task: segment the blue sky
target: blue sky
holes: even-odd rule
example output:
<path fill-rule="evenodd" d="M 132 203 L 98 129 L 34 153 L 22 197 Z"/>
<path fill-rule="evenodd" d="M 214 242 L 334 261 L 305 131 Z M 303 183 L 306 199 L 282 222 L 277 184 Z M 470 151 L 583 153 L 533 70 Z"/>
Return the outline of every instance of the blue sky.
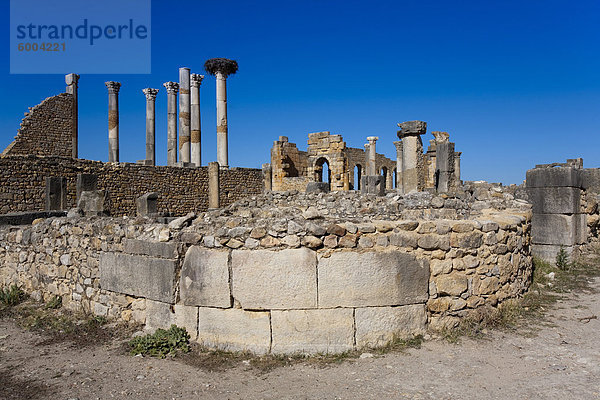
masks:
<path fill-rule="evenodd" d="M 428 121 L 428 132 L 436 130 L 448 131 L 462 155 L 462 179 L 520 184 L 527 170 L 535 165 L 583 156 L 586 167 L 600 167 L 600 1 L 369 1 L 212 1 L 152 1 L 152 75 L 82 74 L 80 81 L 80 158 L 108 160 L 107 93 L 104 82 L 112 79 L 123 83 L 120 95 L 120 161 L 134 162 L 145 155 L 145 99 L 141 90 L 146 87 L 161 88 L 157 101 L 157 163 L 166 164 L 166 93 L 161 83 L 178 79 L 178 68 L 184 66 L 202 74 L 205 59 L 222 56 L 239 61 L 239 72 L 228 79 L 229 166 L 258 167 L 269 160 L 271 143 L 283 134 L 306 150 L 307 133 L 327 130 L 343 136 L 348 146 L 362 148 L 367 136 L 379 136 L 378 151 L 395 158 L 396 123 L 416 119 Z M 8 145 L 15 135 L 24 112 L 47 97 L 65 91 L 63 75 L 10 75 L 7 49 L 1 61 L 0 148 Z M 216 159 L 215 79 L 207 76 L 201 88 L 203 164 Z M 1 45 L 8 49 L 8 0 L 0 10 L 5 28 Z M 433 138 L 429 132 L 424 138 L 425 144 Z"/>

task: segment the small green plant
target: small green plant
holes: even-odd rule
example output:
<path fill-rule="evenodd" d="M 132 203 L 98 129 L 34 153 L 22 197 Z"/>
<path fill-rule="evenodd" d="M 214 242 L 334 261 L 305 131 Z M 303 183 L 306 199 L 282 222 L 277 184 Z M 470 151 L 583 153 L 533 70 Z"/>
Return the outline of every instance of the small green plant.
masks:
<path fill-rule="evenodd" d="M 133 339 L 129 342 L 130 352 L 133 355 L 141 354 L 142 355 L 148 355 L 156 357 L 164 358 L 168 355 L 175 355 L 179 352 L 187 353 L 191 350 L 189 342 L 190 336 L 184 328 L 177 327 L 176 325 L 172 325 L 168 330 L 161 329 L 157 329 L 154 334 L 137 337 Z"/>
<path fill-rule="evenodd" d="M 24 300 L 26 296 L 24 292 L 15 284 L 14 284 L 9 287 L 1 288 L 0 291 L 0 303 L 5 306 L 12 306 L 16 305 L 20 303 Z"/>
<path fill-rule="evenodd" d="M 569 270 L 570 266 L 569 256 L 567 252 L 565 250 L 563 246 L 561 246 L 556 256 L 556 265 L 559 269 L 564 271 Z"/>
<path fill-rule="evenodd" d="M 59 309 L 62 305 L 62 297 L 57 295 L 54 295 L 51 299 L 46 305 L 45 307 L 48 309 Z"/>

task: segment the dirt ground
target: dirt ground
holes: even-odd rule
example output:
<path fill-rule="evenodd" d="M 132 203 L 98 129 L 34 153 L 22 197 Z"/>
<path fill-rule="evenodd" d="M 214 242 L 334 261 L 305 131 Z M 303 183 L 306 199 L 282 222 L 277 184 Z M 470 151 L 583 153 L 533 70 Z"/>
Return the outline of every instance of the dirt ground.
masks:
<path fill-rule="evenodd" d="M 198 367 L 185 358 L 156 359 L 125 354 L 122 342 L 113 340 L 96 345 L 76 345 L 71 342 L 48 342 L 47 337 L 21 328 L 9 318 L 0 319 L 0 399 L 7 399 L 330 399 L 600 399 L 600 319 L 600 279 L 596 278 L 591 285 L 594 290 L 576 294 L 572 293 L 552 306 L 543 321 L 532 323 L 533 332 L 522 328 L 516 332 L 496 331 L 488 333 L 483 340 L 462 339 L 458 345 L 442 340 L 426 340 L 420 348 L 378 356 L 348 359 L 336 364 L 318 365 L 313 362 L 302 362 L 287 366 L 278 366 L 269 371 L 255 367 L 246 359 L 237 359 L 229 366 Z"/>

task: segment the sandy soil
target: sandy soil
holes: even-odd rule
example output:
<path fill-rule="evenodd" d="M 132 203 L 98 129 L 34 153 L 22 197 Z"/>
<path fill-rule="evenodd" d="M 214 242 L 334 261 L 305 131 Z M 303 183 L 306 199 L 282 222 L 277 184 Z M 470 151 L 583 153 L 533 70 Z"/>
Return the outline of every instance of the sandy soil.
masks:
<path fill-rule="evenodd" d="M 460 344 L 450 344 L 441 340 L 426 341 L 421 348 L 371 358 L 353 359 L 325 367 L 307 363 L 278 367 L 268 372 L 256 368 L 244 360 L 237 360 L 233 366 L 215 370 L 190 365 L 181 359 L 157 359 L 146 357 L 134 357 L 124 354 L 122 344 L 112 342 L 82 347 L 69 342 L 45 343 L 44 337 L 22 329 L 9 319 L 0 319 L 0 399 L 7 399 L 313 399 L 600 399 L 600 319 L 600 293 L 587 292 L 570 296 L 554 305 L 544 322 L 537 322 L 534 336 L 518 332 L 492 332 L 483 340 L 463 339 Z M 600 278 L 591 284 L 596 290 L 600 289 Z"/>

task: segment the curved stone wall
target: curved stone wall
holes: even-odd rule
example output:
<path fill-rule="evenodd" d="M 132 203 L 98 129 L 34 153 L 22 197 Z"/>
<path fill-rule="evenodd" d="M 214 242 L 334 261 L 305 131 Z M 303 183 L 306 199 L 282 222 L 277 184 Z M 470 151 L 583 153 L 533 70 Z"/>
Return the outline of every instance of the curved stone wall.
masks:
<path fill-rule="evenodd" d="M 276 222 L 253 204 L 240 209 L 239 204 L 224 209 L 178 218 L 166 226 L 144 218 L 52 218 L 34 221 L 31 226 L 0 228 L 0 284 L 17 283 L 39 300 L 60 294 L 67 308 L 84 310 L 112 318 L 143 323 L 151 330 L 175 323 L 186 328 L 194 339 L 208 347 L 229 350 L 247 350 L 257 353 L 331 353 L 382 345 L 394 337 L 406 337 L 424 333 L 427 328 L 452 327 L 471 310 L 484 305 L 494 305 L 519 296 L 528 288 L 531 276 L 529 212 L 489 210 L 470 220 L 398 220 L 346 221 L 318 216 L 307 208 L 301 213 Z"/>

